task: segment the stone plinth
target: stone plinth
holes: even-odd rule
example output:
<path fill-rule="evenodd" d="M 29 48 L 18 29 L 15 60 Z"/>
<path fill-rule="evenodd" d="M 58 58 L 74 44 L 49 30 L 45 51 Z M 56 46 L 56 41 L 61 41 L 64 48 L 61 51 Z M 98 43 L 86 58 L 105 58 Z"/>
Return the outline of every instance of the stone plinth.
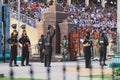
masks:
<path fill-rule="evenodd" d="M 57 5 L 58 6 L 54 5 L 52 6 L 50 6 L 46 12 L 42 14 L 42 19 L 44 20 L 43 23 L 39 22 L 41 23 L 40 26 L 42 27 L 37 27 L 38 29 L 38 33 L 41 34 L 42 34 L 42 33 L 46 36 L 48 25 L 55 25 L 56 27 L 56 33 L 53 39 L 52 46 L 53 44 L 53 50 L 52 61 L 60 61 L 60 59 L 61 57 L 58 56 L 62 56 L 61 55 L 60 50 L 60 42 L 63 38 L 64 35 L 67 35 L 68 37 L 69 29 L 75 25 L 73 23 L 69 23 L 67 19 L 67 15 L 69 15 L 65 12 L 63 12 L 63 8 L 62 7 Z M 60 58 L 58 60 L 58 57 Z M 40 38 L 40 35 L 39 36 Z"/>
<path fill-rule="evenodd" d="M 108 67 L 114 68 L 112 67 L 117 68 L 119 68 L 120 66 L 120 57 L 116 57 L 112 58 L 112 63 L 108 65 L 110 66 Z"/>

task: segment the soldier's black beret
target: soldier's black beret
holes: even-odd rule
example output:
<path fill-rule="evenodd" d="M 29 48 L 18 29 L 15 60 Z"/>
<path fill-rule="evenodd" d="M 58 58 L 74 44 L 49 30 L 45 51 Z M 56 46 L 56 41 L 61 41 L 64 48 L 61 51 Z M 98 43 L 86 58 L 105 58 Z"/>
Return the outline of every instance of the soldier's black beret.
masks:
<path fill-rule="evenodd" d="M 52 26 L 50 25 L 48 25 L 48 29 L 49 31 Z"/>
<path fill-rule="evenodd" d="M 22 29 L 26 29 L 26 25 L 24 24 L 22 25 L 21 26 Z"/>
<path fill-rule="evenodd" d="M 17 27 L 17 24 L 13 24 L 10 26 L 14 29 L 18 28 Z"/>

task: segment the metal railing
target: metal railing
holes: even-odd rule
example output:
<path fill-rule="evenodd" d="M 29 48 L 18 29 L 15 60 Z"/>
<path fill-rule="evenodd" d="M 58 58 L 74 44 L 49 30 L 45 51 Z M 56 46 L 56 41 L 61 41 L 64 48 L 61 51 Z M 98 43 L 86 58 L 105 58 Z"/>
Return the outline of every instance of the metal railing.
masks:
<path fill-rule="evenodd" d="M 34 19 L 24 14 L 20 13 L 20 21 L 29 25 L 35 28 L 36 26 L 37 19 Z M 10 16 L 13 18 L 18 20 L 18 12 L 11 10 L 10 11 Z"/>

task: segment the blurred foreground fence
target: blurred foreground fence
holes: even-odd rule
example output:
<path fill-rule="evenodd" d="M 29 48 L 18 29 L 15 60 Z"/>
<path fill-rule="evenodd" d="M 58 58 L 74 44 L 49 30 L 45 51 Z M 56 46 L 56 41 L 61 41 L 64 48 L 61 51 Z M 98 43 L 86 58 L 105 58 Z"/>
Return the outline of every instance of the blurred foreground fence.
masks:
<path fill-rule="evenodd" d="M 115 71 L 114 64 L 112 64 L 112 69 L 111 73 L 112 71 L 111 79 L 106 79 L 105 76 L 104 70 L 105 70 L 104 66 L 102 64 L 101 66 L 100 75 L 101 77 L 97 79 L 98 78 L 94 79 L 93 72 L 94 74 L 93 69 L 95 68 L 90 67 L 92 68 L 88 68 L 89 72 L 88 70 L 89 75 L 87 76 L 87 80 L 116 80 L 120 80 L 120 78 L 118 79 L 115 78 Z M 77 75 L 76 73 L 77 80 L 84 80 L 81 78 L 81 74 L 84 72 L 80 70 L 82 69 L 80 66 L 79 61 L 77 61 L 76 65 L 75 69 L 76 67 Z M 69 76 L 66 75 L 67 71 L 66 68 L 67 70 L 66 63 L 67 62 L 63 62 L 63 66 L 62 64 L 63 68 L 62 66 L 63 77 L 61 77 L 61 80 L 67 80 L 67 78 L 65 78 Z M 51 79 L 51 73 L 52 75 L 51 71 L 52 67 L 47 67 L 46 70 L 47 74 L 46 72 L 47 76 L 45 80 L 53 80 L 55 79 Z M 29 70 L 30 80 L 34 80 L 35 79 L 34 76 L 34 70 L 32 65 L 28 68 L 31 68 Z M 14 71 L 12 67 L 11 66 L 10 75 L 10 80 L 15 80 L 14 77 Z M 59 72 L 58 73 L 59 75 Z"/>

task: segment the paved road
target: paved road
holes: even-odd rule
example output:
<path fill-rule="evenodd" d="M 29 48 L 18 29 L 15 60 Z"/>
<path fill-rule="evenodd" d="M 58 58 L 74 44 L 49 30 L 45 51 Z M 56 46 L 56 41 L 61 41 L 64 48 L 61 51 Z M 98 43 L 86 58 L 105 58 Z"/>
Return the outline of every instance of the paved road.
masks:
<path fill-rule="evenodd" d="M 62 62 L 52 62 L 52 66 L 51 64 L 52 67 L 50 67 L 50 77 L 51 79 L 49 80 L 63 80 L 63 67 L 64 63 Z M 34 78 L 38 78 L 47 79 L 47 69 L 48 68 L 44 67 L 44 64 L 39 62 L 32 62 L 32 64 L 31 62 L 34 73 Z M 66 71 L 65 76 L 66 76 L 66 80 L 78 80 L 77 77 L 78 74 L 76 69 L 77 65 L 77 62 L 75 61 L 73 62 L 67 62 L 65 63 L 66 67 Z M 21 77 L 28 78 L 30 77 L 30 67 L 28 66 L 23 67 L 19 66 L 20 67 L 13 67 L 14 73 L 14 77 L 21 78 Z M 80 77 L 79 76 L 80 80 L 91 80 L 88 78 L 84 77 L 83 76 L 89 76 L 90 74 L 90 70 L 85 68 L 83 67 L 85 67 L 84 62 L 84 60 L 80 60 L 79 62 L 80 68 L 79 72 L 80 76 L 81 76 L 83 77 Z M 10 64 L 7 63 L 0 63 L 0 73 L 4 73 L 5 75 L 5 76 L 9 77 L 9 73 L 11 69 L 8 65 Z M 95 61 L 92 62 L 93 68 L 92 73 L 95 74 L 101 74 L 101 67 L 99 66 L 99 62 Z M 104 71 L 105 69 L 104 73 L 107 74 L 112 74 L 112 69 L 110 69 L 107 65 L 105 68 L 104 66 Z M 111 63 L 111 60 L 107 60 L 107 64 Z M 93 80 L 103 80 L 101 79 L 94 79 L 96 78 L 92 79 Z M 20 62 L 17 63 L 20 65 Z M 109 78 L 108 80 L 110 80 Z"/>

